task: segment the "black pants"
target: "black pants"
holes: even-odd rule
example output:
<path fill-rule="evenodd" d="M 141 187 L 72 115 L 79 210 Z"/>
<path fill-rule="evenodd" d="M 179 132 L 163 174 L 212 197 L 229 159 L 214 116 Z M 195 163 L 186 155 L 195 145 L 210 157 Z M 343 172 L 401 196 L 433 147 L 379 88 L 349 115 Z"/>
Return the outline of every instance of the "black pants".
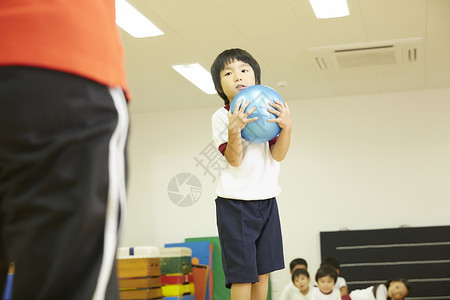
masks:
<path fill-rule="evenodd" d="M 128 127 L 128 116 L 126 102 L 120 89 L 113 89 L 87 79 L 66 73 L 37 68 L 15 67 L 0 67 L 0 298 L 3 293 L 8 264 L 15 262 L 13 299 L 66 299 L 118 299 L 115 265 L 115 255 L 122 211 L 125 204 L 126 159 L 125 152 Z"/>

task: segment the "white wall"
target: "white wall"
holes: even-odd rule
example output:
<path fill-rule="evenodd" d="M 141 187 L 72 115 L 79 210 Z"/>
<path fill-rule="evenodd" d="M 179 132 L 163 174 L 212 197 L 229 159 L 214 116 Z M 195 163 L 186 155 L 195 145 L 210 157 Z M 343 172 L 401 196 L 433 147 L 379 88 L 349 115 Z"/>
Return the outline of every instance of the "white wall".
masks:
<path fill-rule="evenodd" d="M 450 89 L 439 89 L 338 98 L 315 99 L 289 102 L 294 126 L 291 148 L 287 159 L 282 163 L 280 181 L 283 190 L 278 199 L 282 223 L 286 265 L 294 258 L 301 257 L 307 259 L 312 277 L 320 263 L 320 249 L 319 232 L 347 229 L 372 229 L 397 227 L 401 225 L 420 226 L 449 225 L 448 213 L 450 205 Z M 166 243 L 181 242 L 187 237 L 217 236 L 215 220 L 215 182 L 195 161 L 211 141 L 210 117 L 217 108 L 196 110 L 141 114 L 133 114 L 129 150 L 130 158 L 129 203 L 121 246 L 150 245 L 161 247 Z M 191 173 L 201 181 L 202 193 L 198 202 L 190 207 L 179 207 L 170 201 L 167 191 L 169 181 L 176 175 L 183 172 Z M 290 281 L 287 269 L 272 274 L 273 298 L 277 300 L 280 290 Z"/>

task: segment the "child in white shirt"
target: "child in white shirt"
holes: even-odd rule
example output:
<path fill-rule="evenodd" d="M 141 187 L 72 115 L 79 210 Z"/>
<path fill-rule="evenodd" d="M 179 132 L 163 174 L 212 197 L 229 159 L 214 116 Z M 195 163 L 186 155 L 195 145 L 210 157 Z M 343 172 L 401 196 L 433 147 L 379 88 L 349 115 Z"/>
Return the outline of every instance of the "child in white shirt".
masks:
<path fill-rule="evenodd" d="M 367 287 L 369 288 L 363 289 L 355 290 L 350 293 L 351 300 L 385 300 L 389 299 L 396 300 L 400 300 L 409 295 L 411 291 L 411 287 L 407 280 L 400 278 L 401 279 L 390 280 L 383 284 Z"/>
<path fill-rule="evenodd" d="M 307 270 L 307 263 L 305 259 L 301 258 L 296 258 L 291 261 L 289 266 L 290 266 L 291 281 L 286 285 L 281 294 L 278 300 L 293 300 L 295 295 L 299 293 L 299 292 L 298 288 L 294 285 L 292 275 L 293 277 L 293 272 L 298 269 L 302 269 Z"/>
<path fill-rule="evenodd" d="M 320 267 L 317 272 L 315 278 L 318 286 L 314 288 L 311 294 L 311 300 L 341 300 L 341 295 L 338 289 L 334 288 L 338 275 L 335 268 L 329 265 L 325 265 Z"/>
<path fill-rule="evenodd" d="M 329 265 L 335 268 L 338 275 L 335 285 L 335 289 L 336 287 L 340 292 L 342 297 L 343 296 L 348 295 L 348 289 L 346 281 L 343 277 L 339 276 L 340 274 L 340 261 L 333 257 L 326 257 L 323 261 L 321 265 L 321 266 L 328 265 Z"/>
<path fill-rule="evenodd" d="M 307 270 L 303 269 L 295 269 L 293 273 L 292 274 L 292 281 L 297 290 L 292 296 L 291 300 L 310 300 L 311 298 L 311 294 L 313 289 L 310 285 L 310 276 Z"/>

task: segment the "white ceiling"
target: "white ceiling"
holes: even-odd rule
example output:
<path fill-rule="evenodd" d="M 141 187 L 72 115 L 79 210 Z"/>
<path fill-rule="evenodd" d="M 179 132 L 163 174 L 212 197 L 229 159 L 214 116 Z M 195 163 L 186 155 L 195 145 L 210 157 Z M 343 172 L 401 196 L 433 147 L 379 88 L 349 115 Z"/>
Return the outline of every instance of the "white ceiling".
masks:
<path fill-rule="evenodd" d="M 131 112 L 148 112 L 166 110 L 221 106 L 223 102 L 218 95 L 207 95 L 172 69 L 172 65 L 198 62 L 208 70 L 216 56 L 225 49 L 238 47 L 247 50 L 259 61 L 262 71 L 262 84 L 275 88 L 286 101 L 329 97 L 392 92 L 421 89 L 450 87 L 450 0 L 347 0 L 351 16 L 332 19 L 316 19 L 308 0 L 127 0 L 166 33 L 162 36 L 140 39 L 136 39 L 121 30 L 126 56 L 126 69 L 133 97 L 130 107 Z M 385 41 L 400 40 L 407 38 L 421 38 L 418 47 L 418 61 L 413 63 L 398 63 L 394 65 L 322 71 L 317 68 L 308 48 L 328 46 L 335 48 L 345 48 L 349 44 L 367 45 L 388 43 Z M 278 86 L 279 82 L 286 82 L 286 87 Z"/>

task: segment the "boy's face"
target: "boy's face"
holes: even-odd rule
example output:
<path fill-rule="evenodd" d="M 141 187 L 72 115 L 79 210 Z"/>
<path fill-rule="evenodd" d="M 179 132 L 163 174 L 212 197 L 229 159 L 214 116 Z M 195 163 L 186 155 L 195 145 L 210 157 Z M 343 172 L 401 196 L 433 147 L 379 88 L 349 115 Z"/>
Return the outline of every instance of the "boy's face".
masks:
<path fill-rule="evenodd" d="M 395 300 L 399 299 L 403 299 L 407 294 L 407 289 L 404 283 L 399 281 L 394 281 L 392 282 L 391 282 L 388 288 L 388 295 L 391 299 L 395 299 Z"/>
<path fill-rule="evenodd" d="M 295 278 L 294 282 L 293 282 L 296 287 L 302 292 L 307 291 L 309 287 L 310 282 L 310 278 L 302 274 L 301 274 Z"/>
<path fill-rule="evenodd" d="M 238 92 L 246 87 L 255 85 L 255 75 L 253 70 L 251 66 L 243 61 L 233 60 L 232 62 L 225 65 L 223 70 L 221 70 L 220 74 L 221 86 L 224 93 L 231 102 L 235 96 Z"/>
<path fill-rule="evenodd" d="M 331 276 L 327 275 L 328 276 L 320 277 L 317 282 L 319 288 L 322 293 L 327 294 L 331 293 L 335 284 L 335 281 Z"/>

